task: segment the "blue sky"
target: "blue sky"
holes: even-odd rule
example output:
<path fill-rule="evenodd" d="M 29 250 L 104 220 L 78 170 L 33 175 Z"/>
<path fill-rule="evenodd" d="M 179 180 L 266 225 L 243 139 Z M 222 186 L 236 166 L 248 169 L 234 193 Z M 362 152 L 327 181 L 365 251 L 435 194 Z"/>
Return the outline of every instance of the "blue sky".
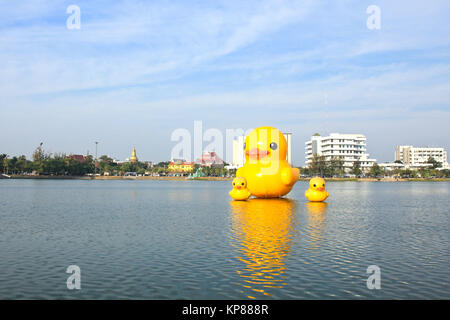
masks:
<path fill-rule="evenodd" d="M 45 149 L 51 152 L 83 153 L 95 151 L 94 141 L 100 141 L 99 152 L 121 159 L 128 157 L 135 143 L 139 159 L 157 161 L 168 160 L 173 145 L 169 135 L 177 128 L 193 129 L 194 120 L 202 120 L 204 128 L 232 129 L 271 125 L 293 133 L 293 160 L 296 165 L 304 164 L 304 143 L 314 132 L 364 133 L 368 140 L 368 152 L 380 162 L 393 160 L 394 145 L 442 146 L 450 150 L 450 4 L 448 0 L 414 1 L 393 0 L 291 1 L 84 1 L 0 0 L 0 113 L 1 125 L 0 153 L 30 156 L 34 148 L 43 140 Z M 77 4 L 81 10 L 81 30 L 66 29 L 67 6 Z M 378 5 L 381 10 L 381 30 L 369 30 L 366 26 L 368 5 Z"/>

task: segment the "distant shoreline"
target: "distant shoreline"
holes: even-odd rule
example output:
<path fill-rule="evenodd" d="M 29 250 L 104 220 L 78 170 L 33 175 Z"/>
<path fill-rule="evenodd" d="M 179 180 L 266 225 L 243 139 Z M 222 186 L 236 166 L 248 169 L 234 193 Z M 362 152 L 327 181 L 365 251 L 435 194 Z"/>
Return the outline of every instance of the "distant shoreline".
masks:
<path fill-rule="evenodd" d="M 11 175 L 11 179 L 21 179 L 54 180 L 149 180 L 172 181 L 189 181 L 193 180 L 216 181 L 229 181 L 233 180 L 233 177 L 201 177 L 193 179 L 187 179 L 187 177 L 177 176 L 140 176 L 136 177 L 132 176 L 98 176 L 94 177 L 88 176 L 52 176 L 40 175 L 42 176 L 34 175 Z"/>
<path fill-rule="evenodd" d="M 193 179 L 187 179 L 187 177 L 175 176 L 144 176 L 136 177 L 114 176 L 99 176 L 95 177 L 85 176 L 41 176 L 19 175 L 11 175 L 11 179 L 41 179 L 46 180 L 50 179 L 59 180 L 149 180 L 172 181 L 191 181 L 195 180 L 200 181 L 232 181 L 234 177 L 201 177 Z M 450 178 L 379 178 L 381 179 L 373 178 L 324 178 L 328 181 L 344 182 L 348 181 L 361 182 L 409 182 L 413 181 L 420 182 L 450 182 Z M 309 181 L 311 178 L 300 178 L 299 181 Z"/>

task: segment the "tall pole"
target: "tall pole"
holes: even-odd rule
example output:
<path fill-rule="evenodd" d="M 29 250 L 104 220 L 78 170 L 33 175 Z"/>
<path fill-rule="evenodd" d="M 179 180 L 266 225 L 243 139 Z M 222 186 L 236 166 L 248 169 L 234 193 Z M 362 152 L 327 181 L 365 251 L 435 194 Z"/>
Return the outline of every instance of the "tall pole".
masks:
<path fill-rule="evenodd" d="M 98 170 L 96 170 L 97 164 L 97 147 L 99 142 L 97 141 L 95 141 L 96 149 L 95 157 L 94 172 L 94 176 L 96 175 L 96 171 Z"/>

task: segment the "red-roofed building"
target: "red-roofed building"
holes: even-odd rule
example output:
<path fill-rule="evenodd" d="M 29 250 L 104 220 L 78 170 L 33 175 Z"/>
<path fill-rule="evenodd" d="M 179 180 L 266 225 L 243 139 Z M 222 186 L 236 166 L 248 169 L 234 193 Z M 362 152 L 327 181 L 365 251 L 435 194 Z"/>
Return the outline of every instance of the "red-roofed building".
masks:
<path fill-rule="evenodd" d="M 217 152 L 203 152 L 202 156 L 195 161 L 195 164 L 202 166 L 208 166 L 206 167 L 216 166 L 223 167 L 224 165 L 224 161 L 215 153 Z"/>
<path fill-rule="evenodd" d="M 82 155 L 73 154 L 68 156 L 67 157 L 67 158 L 75 160 L 79 162 L 83 162 L 86 161 L 86 157 Z"/>

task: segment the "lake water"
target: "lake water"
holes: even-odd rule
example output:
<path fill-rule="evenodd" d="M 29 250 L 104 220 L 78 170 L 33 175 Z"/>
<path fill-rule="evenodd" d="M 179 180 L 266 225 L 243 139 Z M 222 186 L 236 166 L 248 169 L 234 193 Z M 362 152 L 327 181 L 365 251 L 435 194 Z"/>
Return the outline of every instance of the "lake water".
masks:
<path fill-rule="evenodd" d="M 0 180 L 0 299 L 253 299 L 409 299 L 450 299 L 450 182 L 404 182 L 400 183 L 364 182 L 328 182 L 327 189 L 331 195 L 326 204 L 308 204 L 303 194 L 307 187 L 307 182 L 298 182 L 286 199 L 231 202 L 228 193 L 232 182 L 194 181 L 179 182 L 157 181 L 15 180 Z M 68 290 L 66 267 L 77 264 L 81 269 L 81 290 Z M 381 289 L 368 290 L 366 268 L 375 264 L 381 269 Z"/>

